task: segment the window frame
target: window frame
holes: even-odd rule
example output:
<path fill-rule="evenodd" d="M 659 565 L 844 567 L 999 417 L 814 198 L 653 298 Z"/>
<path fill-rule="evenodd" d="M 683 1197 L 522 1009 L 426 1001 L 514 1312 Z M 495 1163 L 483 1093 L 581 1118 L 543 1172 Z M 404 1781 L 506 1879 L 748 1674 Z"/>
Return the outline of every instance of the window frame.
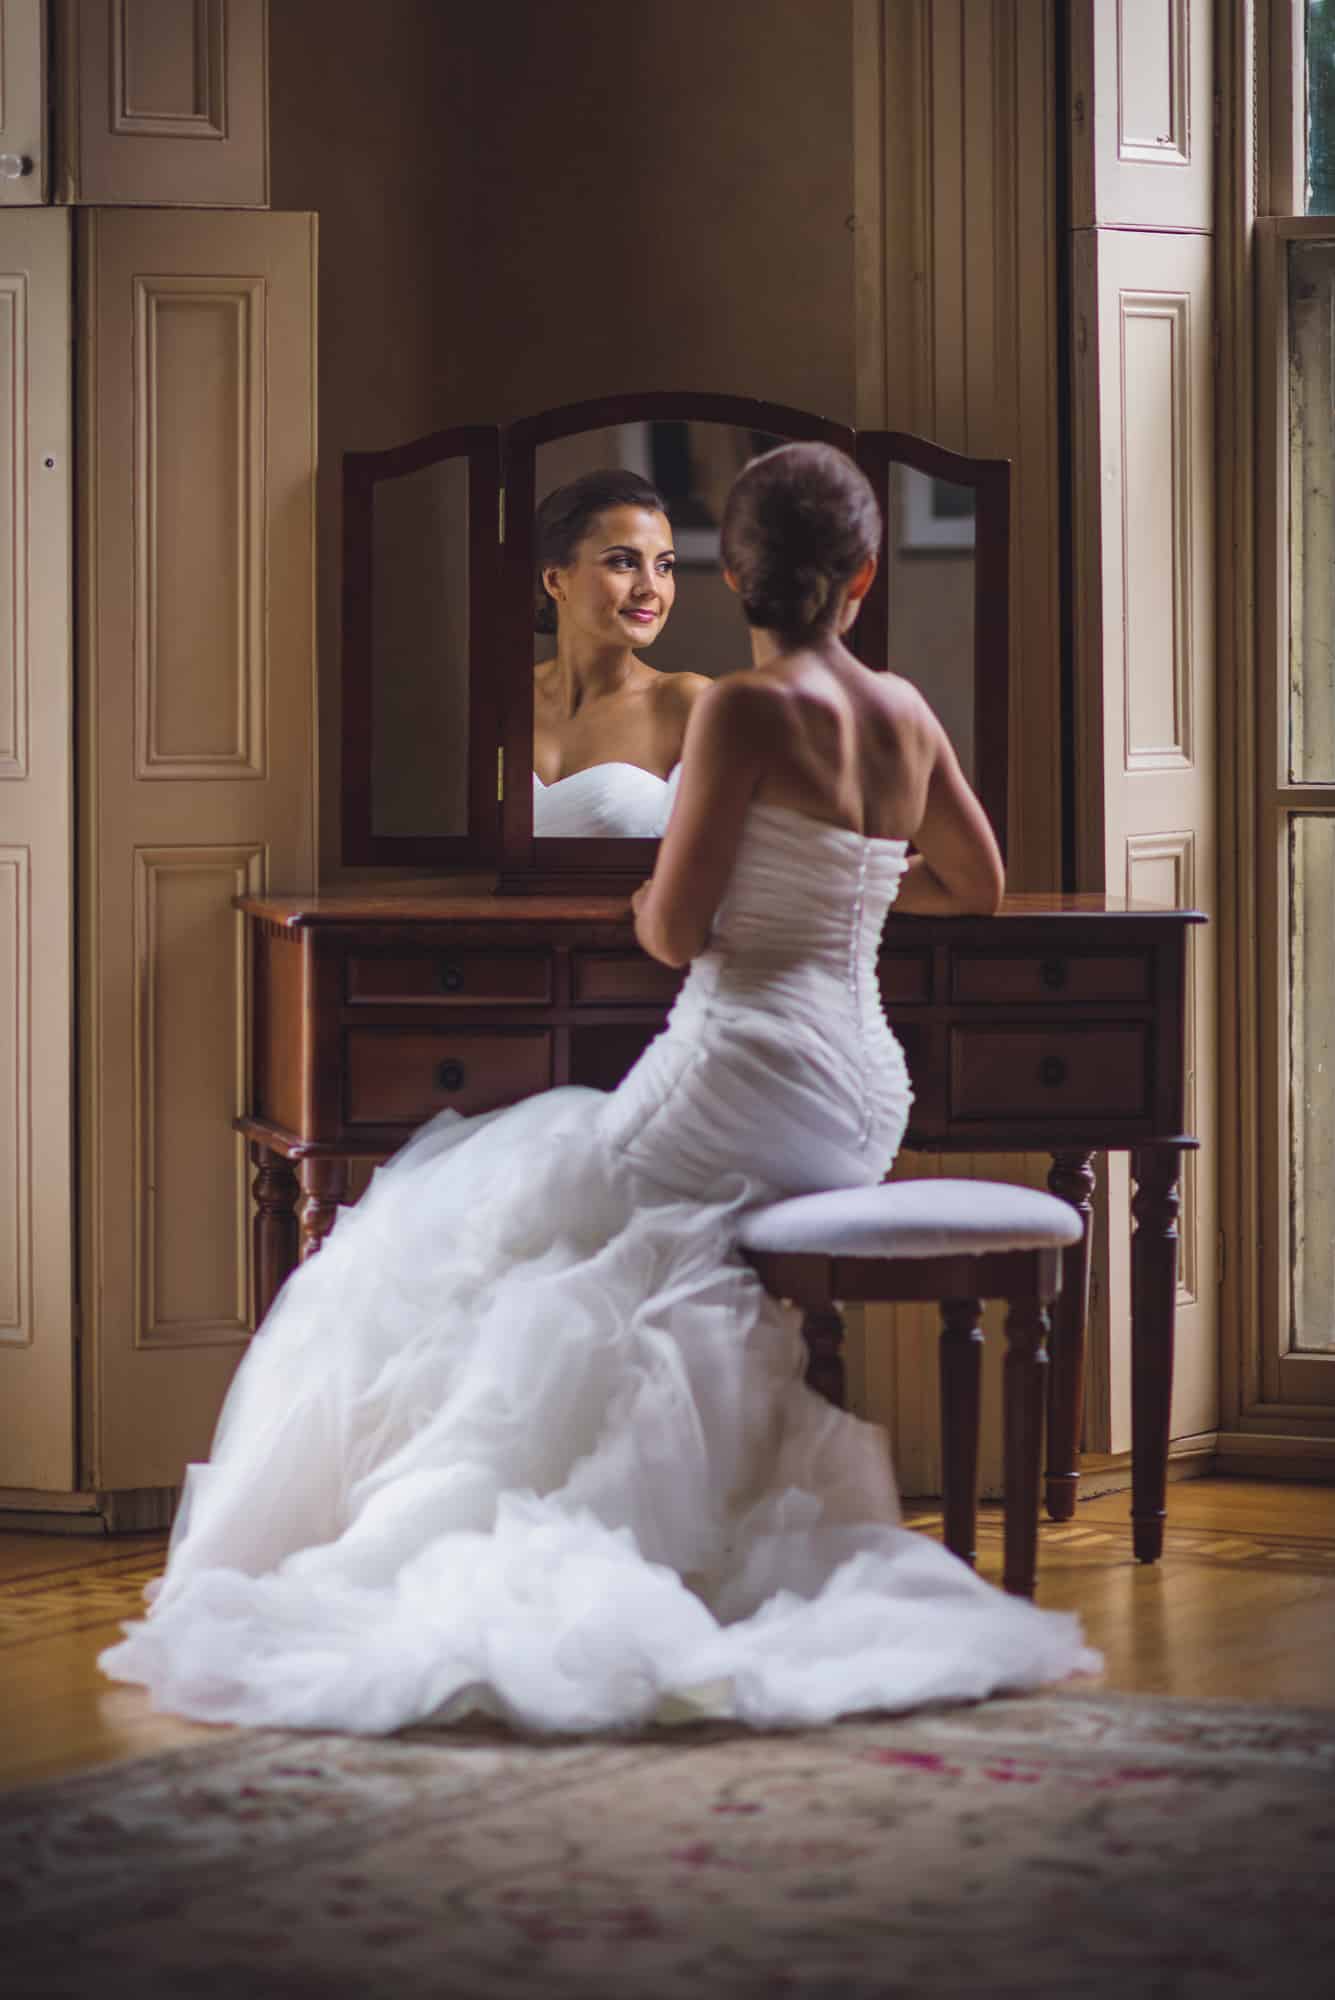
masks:
<path fill-rule="evenodd" d="M 1308 241 L 1335 243 L 1335 216 L 1270 215 L 1255 220 L 1257 397 L 1256 419 L 1257 639 L 1256 654 L 1256 808 L 1258 1016 L 1261 1064 L 1257 1145 L 1259 1172 L 1259 1309 L 1250 1402 L 1263 1406 L 1268 1416 L 1310 1419 L 1324 1409 L 1335 1419 L 1335 1355 L 1290 1350 L 1291 1217 L 1288 1194 L 1291 1133 L 1289 1110 L 1289 829 L 1294 818 L 1307 814 L 1335 816 L 1335 781 L 1293 780 L 1289 770 L 1287 688 L 1290 644 L 1289 577 L 1288 245 Z"/>

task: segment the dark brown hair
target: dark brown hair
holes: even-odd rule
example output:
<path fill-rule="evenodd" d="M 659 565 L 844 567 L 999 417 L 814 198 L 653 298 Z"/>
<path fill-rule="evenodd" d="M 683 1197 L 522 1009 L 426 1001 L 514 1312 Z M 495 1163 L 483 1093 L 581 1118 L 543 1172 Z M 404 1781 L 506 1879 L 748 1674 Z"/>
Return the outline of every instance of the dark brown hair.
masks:
<path fill-rule="evenodd" d="M 832 627 L 842 589 L 881 546 L 881 517 L 874 491 L 863 473 L 843 451 L 821 443 L 786 444 L 751 461 L 737 478 L 728 497 L 720 529 L 723 561 L 736 583 L 748 623 L 793 642 L 816 637 Z"/>
<path fill-rule="evenodd" d="M 542 635 L 557 633 L 557 606 L 543 584 L 543 572 L 547 567 L 569 567 L 599 514 L 613 507 L 631 506 L 666 515 L 668 507 L 652 483 L 628 469 L 614 468 L 592 471 L 549 493 L 538 506 L 535 521 L 534 631 Z"/>

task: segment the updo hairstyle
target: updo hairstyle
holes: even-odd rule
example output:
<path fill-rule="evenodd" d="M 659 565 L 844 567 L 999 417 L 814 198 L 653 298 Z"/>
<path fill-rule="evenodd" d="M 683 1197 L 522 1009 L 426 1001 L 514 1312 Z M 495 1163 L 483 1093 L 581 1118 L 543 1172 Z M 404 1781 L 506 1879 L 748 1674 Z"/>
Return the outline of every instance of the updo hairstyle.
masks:
<path fill-rule="evenodd" d="M 723 563 L 735 581 L 748 623 L 794 644 L 815 639 L 832 629 L 843 590 L 881 546 L 881 514 L 872 486 L 850 457 L 835 447 L 819 443 L 791 443 L 751 460 L 732 485 L 720 527 Z"/>
<path fill-rule="evenodd" d="M 550 492 L 538 506 L 535 521 L 534 631 L 544 635 L 554 635 L 557 630 L 557 606 L 542 581 L 546 567 L 569 567 L 599 514 L 614 507 L 633 507 L 667 515 L 667 506 L 653 484 L 630 470 L 613 468 L 591 471 Z"/>

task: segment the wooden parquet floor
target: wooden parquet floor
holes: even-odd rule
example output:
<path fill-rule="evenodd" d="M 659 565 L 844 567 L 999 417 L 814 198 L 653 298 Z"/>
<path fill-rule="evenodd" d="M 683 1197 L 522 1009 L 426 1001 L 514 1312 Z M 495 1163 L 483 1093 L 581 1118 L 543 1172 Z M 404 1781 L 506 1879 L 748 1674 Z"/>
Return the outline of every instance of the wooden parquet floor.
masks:
<path fill-rule="evenodd" d="M 1090 1641 L 1106 1655 L 1105 1685 L 1118 1690 L 1335 1706 L 1335 1488 L 1201 1478 L 1170 1487 L 1168 1544 L 1162 1563 L 1146 1568 L 1131 1559 L 1127 1494 L 1105 1495 L 1081 1504 L 1071 1524 L 1043 1524 L 1038 1601 L 1048 1608 L 1079 1610 Z M 207 1728 L 154 1714 L 142 1692 L 109 1684 L 97 1672 L 96 1655 L 139 1610 L 143 1585 L 160 1571 L 165 1536 L 100 1540 L 0 1534 L 0 1676 L 6 1695 L 0 1714 L 0 1787 L 207 1738 Z M 985 1508 L 980 1526 L 980 1569 L 995 1578 L 1000 1572 L 1000 1510 Z M 940 1514 L 923 1508 L 908 1510 L 909 1525 L 939 1534 Z"/>

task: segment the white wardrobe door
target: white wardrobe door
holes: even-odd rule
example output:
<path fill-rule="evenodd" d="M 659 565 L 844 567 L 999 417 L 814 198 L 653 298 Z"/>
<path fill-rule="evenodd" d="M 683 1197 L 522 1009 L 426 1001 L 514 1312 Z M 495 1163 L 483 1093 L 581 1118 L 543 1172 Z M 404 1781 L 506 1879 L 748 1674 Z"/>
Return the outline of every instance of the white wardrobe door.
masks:
<path fill-rule="evenodd" d="M 17 208 L 0 215 L 0 1489 L 67 1490 L 75 1478 L 72 1166 L 72 816 L 70 220 L 62 211 Z"/>
<path fill-rule="evenodd" d="M 242 890 L 312 887 L 314 868 L 314 710 L 315 226 L 309 215 L 119 209 L 78 215 L 83 530 L 80 580 L 82 1141 L 86 1359 L 85 1482 L 102 1490 L 176 1485 L 187 1460 L 205 1453 L 223 1393 L 251 1330 L 248 1166 L 231 1119 L 245 1107 L 249 1055 L 246 933 L 232 900 Z"/>

